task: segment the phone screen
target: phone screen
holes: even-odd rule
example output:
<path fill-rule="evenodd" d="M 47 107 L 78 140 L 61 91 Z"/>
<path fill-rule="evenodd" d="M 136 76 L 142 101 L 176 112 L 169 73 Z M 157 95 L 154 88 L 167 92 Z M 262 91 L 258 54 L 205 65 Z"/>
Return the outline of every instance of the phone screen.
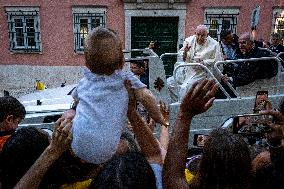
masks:
<path fill-rule="evenodd" d="M 270 131 L 271 130 L 269 126 L 269 124 L 273 123 L 274 119 L 273 120 L 273 116 L 269 115 L 251 114 L 245 114 L 243 115 L 235 116 L 233 122 L 233 133 L 246 134 L 262 134 Z"/>
<path fill-rule="evenodd" d="M 254 107 L 254 113 L 257 113 L 262 110 L 266 110 L 267 103 L 268 99 L 268 91 L 258 91 L 256 95 Z"/>
<path fill-rule="evenodd" d="M 208 136 L 209 135 L 199 134 L 195 134 L 194 136 L 194 140 L 193 145 L 197 146 L 198 147 L 203 147 L 206 139 Z"/>

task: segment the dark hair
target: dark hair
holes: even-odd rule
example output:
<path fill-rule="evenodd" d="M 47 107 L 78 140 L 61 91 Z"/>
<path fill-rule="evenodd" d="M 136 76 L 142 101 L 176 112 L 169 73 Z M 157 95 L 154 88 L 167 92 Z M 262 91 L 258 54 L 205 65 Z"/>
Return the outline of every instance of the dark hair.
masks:
<path fill-rule="evenodd" d="M 144 60 L 131 60 L 130 62 L 131 64 L 135 64 L 140 68 L 145 68 L 145 65 Z"/>
<path fill-rule="evenodd" d="M 90 174 L 94 173 L 100 169 L 98 165 L 90 163 L 83 163 L 79 157 L 72 155 L 70 150 L 67 150 L 55 161 L 46 173 L 41 183 L 39 188 L 43 189 L 54 188 L 60 188 L 61 185 L 66 184 L 71 184 L 77 182 L 86 181 L 84 180 L 90 179 Z"/>
<path fill-rule="evenodd" d="M 271 33 L 271 38 L 274 39 L 281 39 L 281 37 L 279 33 Z"/>
<path fill-rule="evenodd" d="M 4 97 L 0 97 L 0 122 L 2 122 L 8 117 L 6 116 L 13 115 L 14 119 L 19 118 L 24 118 L 26 114 L 26 111 L 23 105 L 15 98 L 11 96 L 6 96 Z"/>
<path fill-rule="evenodd" d="M 124 139 L 128 142 L 129 152 L 138 152 L 140 151 L 137 143 L 132 135 L 128 132 L 124 131 L 121 135 L 121 137 L 119 138 Z"/>
<path fill-rule="evenodd" d="M 95 178 L 91 184 L 90 189 L 109 189 L 113 188 L 118 189 L 132 188 L 139 189 L 155 189 L 156 185 L 155 176 L 151 167 L 143 155 L 139 153 L 129 152 L 122 155 L 115 155 L 110 161 L 104 168 L 102 172 Z"/>
<path fill-rule="evenodd" d="M 124 63 L 124 59 L 123 55 L 121 42 L 115 32 L 109 29 L 101 27 L 97 27 L 92 30 L 88 35 L 85 41 L 84 50 L 85 57 L 86 61 L 86 66 L 94 73 L 102 75 L 110 75 L 116 70 L 122 67 Z"/>
<path fill-rule="evenodd" d="M 8 189 L 13 188 L 21 178 L 28 170 L 38 158 L 46 148 L 49 144 L 49 137 L 47 133 L 45 133 L 34 127 L 24 127 L 17 130 L 8 140 L 4 145 L 0 157 L 0 168 L 1 172 L 0 175 L 2 183 L 2 189 Z"/>
<path fill-rule="evenodd" d="M 221 40 L 227 38 L 225 37 L 233 32 L 230 30 L 222 30 L 220 34 L 220 38 Z"/>
<path fill-rule="evenodd" d="M 277 154 L 271 155 L 271 164 L 268 166 L 264 166 L 261 168 L 256 170 L 253 181 L 253 189 L 270 189 L 279 188 L 279 186 L 283 186 L 284 184 L 284 147 L 277 149 Z"/>
<path fill-rule="evenodd" d="M 223 129 L 214 129 L 206 140 L 204 147 L 202 156 L 200 161 L 199 168 L 196 175 L 193 179 L 190 185 L 192 189 L 205 189 L 209 188 L 214 189 L 218 188 L 229 189 L 247 189 L 250 181 L 251 161 L 249 150 L 247 145 L 243 139 L 239 136 L 232 133 L 227 130 Z"/>

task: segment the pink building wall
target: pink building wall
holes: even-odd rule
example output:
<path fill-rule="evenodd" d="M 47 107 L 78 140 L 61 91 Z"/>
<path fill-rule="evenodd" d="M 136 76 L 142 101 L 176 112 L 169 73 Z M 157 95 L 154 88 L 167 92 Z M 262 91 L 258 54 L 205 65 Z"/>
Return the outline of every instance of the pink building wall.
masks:
<path fill-rule="evenodd" d="M 118 0 L 113 1 L 97 0 L 96 1 L 90 0 L 71 1 L 63 0 L 52 1 L 44 0 L 31 0 L 27 1 L 19 0 L 0 0 L 0 42 L 1 46 L 0 57 L 0 64 L 13 64 L 36 65 L 40 65 L 44 66 L 49 65 L 84 65 L 84 54 L 76 54 L 74 51 L 74 40 L 73 25 L 72 6 L 92 6 L 97 5 L 106 7 L 107 14 L 106 15 L 107 27 L 111 28 L 118 33 L 122 41 L 124 41 L 124 6 L 122 1 Z M 9 50 L 9 42 L 7 18 L 5 11 L 5 6 L 39 6 L 40 8 L 39 15 L 40 13 L 40 26 L 42 49 L 42 54 L 12 54 Z"/>
<path fill-rule="evenodd" d="M 125 27 L 124 4 L 123 0 L 82 0 L 78 1 L 60 0 L 31 0 L 27 1 L 21 0 L 0 0 L 0 42 L 1 46 L 0 57 L 0 64 L 5 65 L 21 64 L 22 65 L 40 65 L 44 66 L 49 65 L 75 65 L 79 66 L 84 64 L 84 55 L 75 53 L 74 50 L 74 43 L 72 7 L 75 6 L 101 6 L 106 7 L 107 13 L 106 18 L 107 26 L 118 32 L 119 35 L 122 41 L 125 41 Z M 204 0 L 189 0 L 187 6 L 187 12 L 185 24 L 185 37 L 186 37 L 194 33 L 195 27 L 204 21 L 204 9 L 213 7 L 220 8 L 238 8 L 240 12 L 238 19 L 237 31 L 238 35 L 242 33 L 250 30 L 250 26 L 251 12 L 257 5 L 261 6 L 260 22 L 258 28 L 258 38 L 262 38 L 266 41 L 269 40 L 269 36 L 272 28 L 273 7 L 284 7 L 284 0 L 216 0 L 212 1 Z M 14 54 L 10 52 L 9 47 L 8 27 L 6 14 L 5 11 L 5 6 L 40 6 L 40 26 L 42 49 L 42 54 Z"/>

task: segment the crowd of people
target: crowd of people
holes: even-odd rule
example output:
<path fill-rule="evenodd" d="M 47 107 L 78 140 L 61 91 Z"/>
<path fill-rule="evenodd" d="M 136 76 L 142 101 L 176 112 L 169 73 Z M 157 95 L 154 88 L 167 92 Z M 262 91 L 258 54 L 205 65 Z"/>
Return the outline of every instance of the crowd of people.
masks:
<path fill-rule="evenodd" d="M 184 74 L 179 82 L 184 87 L 179 92 L 182 97 L 181 102 L 171 136 L 169 132 L 169 107 L 162 101 L 158 107 L 155 97 L 135 75 L 145 74 L 146 62 L 131 65 L 131 69 L 134 73 L 122 70 L 124 63 L 121 43 L 115 32 L 109 29 L 99 27 L 91 31 L 86 40 L 85 47 L 86 68 L 84 76 L 72 94 L 76 102 L 74 107 L 66 112 L 55 122 L 53 132 L 51 136 L 43 130 L 33 127 L 26 127 L 18 128 L 18 124 L 24 119 L 26 112 L 24 106 L 15 98 L 8 96 L 0 98 L 0 188 L 7 189 L 13 188 L 20 189 L 47 188 L 93 188 L 110 189 L 115 188 L 122 189 L 127 188 L 148 189 L 178 189 L 182 188 L 201 189 L 250 189 L 275 188 L 284 184 L 284 173 L 283 169 L 284 153 L 284 101 L 280 104 L 279 111 L 271 108 L 257 108 L 260 114 L 275 116 L 275 123 L 268 126 L 272 129 L 266 136 L 269 149 L 254 157 L 248 145 L 241 136 L 223 128 L 214 129 L 205 140 L 203 149 L 194 171 L 186 169 L 187 159 L 190 153 L 189 143 L 190 127 L 193 118 L 198 115 L 207 111 L 213 104 L 219 87 L 216 81 L 207 79 L 198 67 L 183 70 Z M 263 52 L 256 48 L 250 34 L 244 34 L 239 37 L 239 46 L 234 39 L 231 32 L 222 33 L 220 43 L 209 37 L 207 28 L 201 25 L 197 27 L 195 35 L 186 39 L 180 52 L 187 63 L 194 62 L 203 64 L 211 70 L 214 62 L 223 59 L 249 58 L 257 56 Z M 226 82 L 232 82 L 235 87 L 241 82 L 238 78 L 243 66 L 231 65 L 237 76 L 229 74 L 231 67 L 223 79 Z M 144 106 L 148 113 L 148 118 L 144 119 L 137 110 L 137 102 Z M 160 137 L 156 138 L 152 133 L 157 122 L 160 126 Z M 257 71 L 256 65 L 246 65 L 250 71 Z M 271 67 L 269 63 L 265 68 L 268 72 Z M 108 53 L 110 45 L 113 53 Z M 226 56 L 221 55 L 226 52 Z"/>

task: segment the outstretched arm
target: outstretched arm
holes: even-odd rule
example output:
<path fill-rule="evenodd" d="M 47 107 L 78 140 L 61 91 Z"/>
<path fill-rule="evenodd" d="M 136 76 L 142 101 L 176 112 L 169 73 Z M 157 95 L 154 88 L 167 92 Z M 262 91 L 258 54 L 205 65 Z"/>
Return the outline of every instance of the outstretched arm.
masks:
<path fill-rule="evenodd" d="M 15 189 L 37 189 L 39 186 L 45 174 L 53 163 L 60 157 L 63 152 L 67 150 L 70 145 L 72 138 L 72 136 L 70 130 L 72 125 L 71 122 L 67 122 L 62 118 L 60 118 L 55 124 L 55 128 L 52 135 L 52 139 L 50 144 L 36 161 L 27 172 L 21 179 L 14 188 Z"/>
<path fill-rule="evenodd" d="M 188 147 L 188 143 L 189 133 L 191 121 L 194 116 L 207 111 L 212 105 L 214 100 L 215 93 L 217 92 L 218 86 L 211 80 L 205 80 L 200 83 L 194 83 L 191 89 L 186 95 L 181 103 L 180 108 L 175 124 L 173 131 L 173 134 L 170 140 L 167 153 L 165 160 L 163 171 L 163 183 L 165 189 L 176 188 L 182 189 L 183 188 L 189 188 L 185 180 L 184 171 L 186 162 Z"/>
<path fill-rule="evenodd" d="M 136 100 L 133 89 L 131 88 L 131 84 L 128 82 L 126 82 L 125 85 L 128 91 L 129 95 L 128 117 L 128 118 L 130 122 L 133 127 L 133 131 L 135 135 L 142 152 L 145 156 L 149 163 L 163 164 L 162 163 L 162 158 L 159 145 L 151 130 L 139 115 L 135 108 Z"/>

